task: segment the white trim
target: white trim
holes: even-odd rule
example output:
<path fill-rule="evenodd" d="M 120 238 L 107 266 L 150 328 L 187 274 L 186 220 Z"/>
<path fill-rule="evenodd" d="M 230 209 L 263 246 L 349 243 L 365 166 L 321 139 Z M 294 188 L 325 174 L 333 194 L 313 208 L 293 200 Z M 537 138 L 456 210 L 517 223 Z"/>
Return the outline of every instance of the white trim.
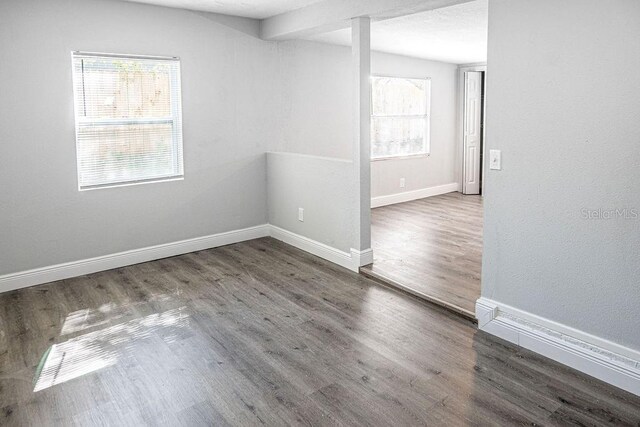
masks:
<path fill-rule="evenodd" d="M 459 64 L 458 66 L 458 69 L 469 69 L 481 67 L 484 67 L 486 72 L 486 70 L 487 62 L 478 62 L 476 63 Z"/>
<path fill-rule="evenodd" d="M 291 152 L 277 151 L 269 151 L 265 154 L 279 156 L 289 156 L 301 158 L 306 158 L 313 159 L 322 160 L 352 164 L 353 160 L 335 157 L 320 156 L 305 154 Z"/>
<path fill-rule="evenodd" d="M 354 271 L 359 271 L 359 267 L 365 266 L 373 263 L 373 252 L 371 248 L 361 251 L 351 248 L 350 253 L 351 251 L 351 255 L 353 266 L 357 269 Z"/>
<path fill-rule="evenodd" d="M 164 178 L 160 177 L 147 180 L 129 181 L 115 182 L 108 184 L 102 184 L 90 186 L 80 187 L 77 190 L 81 192 L 90 191 L 113 188 L 125 187 L 159 183 L 175 181 L 184 181 L 184 175 L 176 176 L 177 175 L 172 175 Z"/>
<path fill-rule="evenodd" d="M 556 322 L 483 297 L 476 302 L 476 316 L 478 320 L 478 327 L 482 330 L 571 367 L 620 388 L 640 396 L 640 352 Z"/>
<path fill-rule="evenodd" d="M 266 224 L 257 226 L 206 236 L 131 250 L 117 253 L 35 269 L 0 276 L 0 292 L 4 292 L 55 281 L 125 266 L 154 260 L 254 239 L 269 236 L 269 226 Z"/>
<path fill-rule="evenodd" d="M 165 60 L 170 61 L 175 60 L 179 60 L 180 58 L 176 56 L 158 56 L 150 55 L 128 54 L 122 54 L 102 52 L 71 51 L 74 56 L 91 57 L 103 57 L 122 58 L 126 59 L 130 58 L 135 59 L 160 60 Z"/>
<path fill-rule="evenodd" d="M 450 183 L 448 184 L 431 187 L 405 192 L 382 196 L 374 197 L 371 200 L 371 207 L 374 208 L 399 203 L 448 193 L 458 191 L 459 187 L 459 183 Z"/>
<path fill-rule="evenodd" d="M 359 267 L 373 262 L 373 253 L 371 249 L 360 251 L 353 249 L 348 253 L 311 239 L 270 224 L 270 236 L 297 248 L 317 256 L 355 272 L 359 272 Z"/>

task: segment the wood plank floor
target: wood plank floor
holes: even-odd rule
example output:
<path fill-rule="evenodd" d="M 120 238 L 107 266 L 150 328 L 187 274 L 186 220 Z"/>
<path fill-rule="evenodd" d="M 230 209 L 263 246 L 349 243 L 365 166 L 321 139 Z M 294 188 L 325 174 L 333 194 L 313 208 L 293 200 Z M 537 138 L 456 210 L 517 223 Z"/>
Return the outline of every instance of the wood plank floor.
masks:
<path fill-rule="evenodd" d="M 408 290 L 474 318 L 475 302 L 480 296 L 480 284 L 482 245 L 482 200 L 481 196 L 465 195 L 456 192 L 372 209 L 372 248 L 374 252 L 374 263 L 363 268 L 363 272 L 371 274 L 403 287 Z"/>
<path fill-rule="evenodd" d="M 613 425 L 640 425 L 640 398 L 478 331 L 470 322 L 269 238 L 265 238 L 5 293 L 0 295 L 0 425 L 8 425 L 446 425 Z"/>

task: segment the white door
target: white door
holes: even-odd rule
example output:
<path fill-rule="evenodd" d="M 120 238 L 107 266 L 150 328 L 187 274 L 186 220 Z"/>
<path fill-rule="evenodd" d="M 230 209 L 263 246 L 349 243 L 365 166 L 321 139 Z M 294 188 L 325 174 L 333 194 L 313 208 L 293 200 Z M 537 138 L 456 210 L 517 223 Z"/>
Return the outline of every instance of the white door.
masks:
<path fill-rule="evenodd" d="M 464 149 L 463 182 L 463 194 L 480 194 L 481 164 L 481 148 L 482 128 L 481 124 L 482 116 L 482 88 L 483 72 L 473 71 L 469 72 L 465 72 L 464 125 Z"/>

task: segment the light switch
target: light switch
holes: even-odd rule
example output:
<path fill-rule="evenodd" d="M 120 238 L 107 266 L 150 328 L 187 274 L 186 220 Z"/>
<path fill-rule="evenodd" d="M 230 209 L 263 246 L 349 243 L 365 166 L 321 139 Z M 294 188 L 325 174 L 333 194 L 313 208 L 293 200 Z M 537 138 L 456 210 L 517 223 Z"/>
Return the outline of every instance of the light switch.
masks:
<path fill-rule="evenodd" d="M 501 151 L 499 150 L 490 150 L 489 163 L 489 168 L 493 170 L 501 170 Z"/>
<path fill-rule="evenodd" d="M 298 211 L 298 220 L 301 222 L 305 221 L 304 220 L 304 210 L 303 208 L 299 208 Z"/>

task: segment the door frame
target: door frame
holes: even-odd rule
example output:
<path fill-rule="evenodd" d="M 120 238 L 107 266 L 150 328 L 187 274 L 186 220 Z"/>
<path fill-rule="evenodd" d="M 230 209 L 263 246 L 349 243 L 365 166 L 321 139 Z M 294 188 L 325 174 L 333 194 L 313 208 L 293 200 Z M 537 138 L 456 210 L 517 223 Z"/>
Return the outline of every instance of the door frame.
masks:
<path fill-rule="evenodd" d="M 483 77 L 483 92 L 482 115 L 482 161 L 486 160 L 485 151 L 486 144 L 485 137 L 486 128 L 485 124 L 486 118 L 486 93 L 487 71 L 487 65 L 483 63 L 478 64 L 471 64 L 461 65 L 458 67 L 457 82 L 457 102 L 458 106 L 457 119 L 457 131 L 456 160 L 455 171 L 458 178 L 458 192 L 463 193 L 464 177 L 464 118 L 465 96 L 465 72 L 472 71 L 484 72 Z M 481 183 L 484 183 L 485 168 L 483 163 L 481 167 Z M 484 185 L 481 185 L 480 193 L 484 195 Z"/>

